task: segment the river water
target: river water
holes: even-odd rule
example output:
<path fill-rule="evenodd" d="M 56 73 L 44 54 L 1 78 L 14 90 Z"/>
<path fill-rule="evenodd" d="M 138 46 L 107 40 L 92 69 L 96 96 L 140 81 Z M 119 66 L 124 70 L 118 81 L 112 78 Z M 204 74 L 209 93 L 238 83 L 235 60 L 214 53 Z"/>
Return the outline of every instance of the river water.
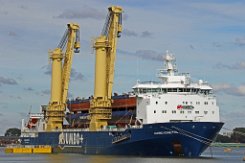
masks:
<path fill-rule="evenodd" d="M 24 154 L 4 154 L 4 148 L 0 148 L 0 163 L 245 163 L 245 161 L 241 161 L 245 155 L 245 148 L 232 148 L 232 152 L 224 152 L 224 148 L 217 148 L 213 147 L 207 149 L 200 158 L 172 158 L 138 157 L 116 156 L 99 156 L 91 155 L 69 154 L 28 154 L 30 155 Z"/>

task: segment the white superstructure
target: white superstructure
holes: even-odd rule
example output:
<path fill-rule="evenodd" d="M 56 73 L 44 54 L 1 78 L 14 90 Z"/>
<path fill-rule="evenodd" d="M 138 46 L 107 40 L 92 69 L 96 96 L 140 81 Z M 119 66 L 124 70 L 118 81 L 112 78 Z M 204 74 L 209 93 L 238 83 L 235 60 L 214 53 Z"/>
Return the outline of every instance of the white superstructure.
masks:
<path fill-rule="evenodd" d="M 212 87 L 207 83 L 200 80 L 196 83 L 192 82 L 189 74 L 177 74 L 177 69 L 175 63 L 175 57 L 167 52 L 166 56 L 164 57 L 165 65 L 165 69 L 160 69 L 158 75 L 161 80 L 159 83 L 150 81 L 151 82 L 139 82 L 132 88 L 137 96 L 137 110 L 136 115 L 138 120 L 139 120 L 145 124 L 159 123 L 170 122 L 183 122 L 187 121 L 196 122 L 220 122 L 219 112 L 219 108 L 217 105 L 215 96 L 212 92 Z"/>

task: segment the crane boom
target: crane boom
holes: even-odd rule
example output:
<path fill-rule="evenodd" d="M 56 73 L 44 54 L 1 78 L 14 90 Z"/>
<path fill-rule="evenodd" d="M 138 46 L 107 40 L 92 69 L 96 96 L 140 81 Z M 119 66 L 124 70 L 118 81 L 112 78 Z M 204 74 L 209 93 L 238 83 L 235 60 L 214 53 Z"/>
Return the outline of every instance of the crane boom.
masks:
<path fill-rule="evenodd" d="M 70 32 L 68 32 L 67 40 L 67 44 L 64 61 L 63 63 L 62 78 L 62 103 L 66 104 L 66 100 L 67 100 L 69 84 L 71 71 L 71 67 L 73 59 L 73 52 L 78 53 L 79 53 L 80 43 L 80 37 L 79 26 L 80 25 L 72 23 L 74 24 L 68 24 L 68 28 Z"/>
<path fill-rule="evenodd" d="M 91 109 L 89 110 L 90 116 L 90 131 L 97 131 L 103 127 L 107 126 L 108 119 L 111 119 L 111 109 L 112 97 L 111 99 L 114 79 L 114 72 L 116 53 L 117 40 L 122 30 L 122 8 L 118 6 L 112 6 L 108 8 L 108 15 L 101 35 L 95 40 L 94 47 L 96 51 L 95 75 L 94 97 L 91 101 Z"/>
<path fill-rule="evenodd" d="M 68 28 L 65 33 L 57 48 L 54 49 L 51 53 L 50 58 L 52 61 L 52 70 L 51 91 L 51 95 L 50 100 L 47 111 L 47 123 L 46 130 L 53 130 L 62 129 L 63 124 L 64 112 L 66 107 L 66 103 L 68 92 L 70 77 L 72 61 L 74 52 L 76 53 L 79 52 L 80 45 L 79 38 L 79 25 L 75 23 L 70 23 L 66 25 Z M 62 52 L 65 47 L 66 45 L 66 50 L 64 54 Z M 62 62 L 63 58 L 64 60 L 62 64 Z"/>

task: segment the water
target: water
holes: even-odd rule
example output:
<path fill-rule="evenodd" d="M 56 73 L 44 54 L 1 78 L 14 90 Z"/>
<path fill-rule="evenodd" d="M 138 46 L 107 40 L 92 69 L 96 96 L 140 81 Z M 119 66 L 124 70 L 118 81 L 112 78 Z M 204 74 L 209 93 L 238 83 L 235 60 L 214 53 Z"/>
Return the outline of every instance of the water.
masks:
<path fill-rule="evenodd" d="M 231 152 L 225 153 L 222 148 L 210 148 L 206 150 L 200 158 L 166 158 L 144 157 L 137 157 L 115 156 L 99 156 L 91 155 L 69 154 L 31 154 L 27 155 L 21 154 L 5 154 L 3 148 L 0 148 L 0 163 L 80 163 L 78 162 L 85 163 L 198 163 L 245 163 L 245 161 L 242 161 L 245 153 L 245 148 L 233 148 Z"/>

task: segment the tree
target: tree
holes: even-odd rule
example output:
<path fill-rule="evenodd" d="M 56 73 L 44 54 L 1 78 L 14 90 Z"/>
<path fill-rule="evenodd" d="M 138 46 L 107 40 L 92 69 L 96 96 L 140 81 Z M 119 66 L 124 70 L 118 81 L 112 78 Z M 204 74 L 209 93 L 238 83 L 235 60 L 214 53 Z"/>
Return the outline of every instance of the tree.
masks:
<path fill-rule="evenodd" d="M 224 143 L 231 143 L 232 141 L 230 140 L 232 139 L 227 136 L 222 135 L 218 134 L 216 138 L 215 142 Z"/>
<path fill-rule="evenodd" d="M 9 128 L 5 133 L 6 138 L 7 137 L 14 136 L 20 136 L 21 134 L 21 130 L 17 128 Z"/>
<path fill-rule="evenodd" d="M 238 143 L 245 143 L 245 128 L 237 128 L 233 129 L 233 132 L 231 136 L 232 141 Z"/>

